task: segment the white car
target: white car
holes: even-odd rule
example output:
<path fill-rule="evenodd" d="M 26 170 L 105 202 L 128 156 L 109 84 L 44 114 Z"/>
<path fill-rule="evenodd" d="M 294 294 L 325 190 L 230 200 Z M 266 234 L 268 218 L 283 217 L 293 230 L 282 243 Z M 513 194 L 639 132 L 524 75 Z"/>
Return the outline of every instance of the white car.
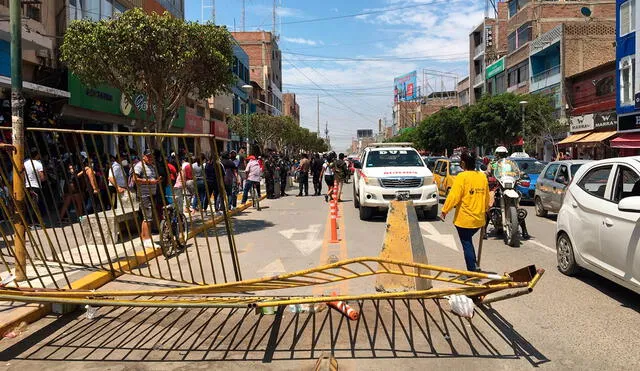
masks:
<path fill-rule="evenodd" d="M 377 143 L 365 148 L 360 156 L 361 160 L 354 174 L 354 207 L 359 208 L 360 220 L 369 220 L 372 216 L 375 209 L 383 210 L 388 208 L 390 201 L 399 198 L 412 200 L 419 217 L 437 218 L 438 208 L 438 191 L 436 186 L 433 182 L 433 175 L 415 149 L 411 147 L 410 143 Z"/>
<path fill-rule="evenodd" d="M 640 156 L 608 159 L 585 163 L 577 172 L 567 188 L 557 220 L 556 246 L 557 250 L 558 269 L 564 274 L 573 275 L 582 267 L 598 274 L 640 294 Z"/>

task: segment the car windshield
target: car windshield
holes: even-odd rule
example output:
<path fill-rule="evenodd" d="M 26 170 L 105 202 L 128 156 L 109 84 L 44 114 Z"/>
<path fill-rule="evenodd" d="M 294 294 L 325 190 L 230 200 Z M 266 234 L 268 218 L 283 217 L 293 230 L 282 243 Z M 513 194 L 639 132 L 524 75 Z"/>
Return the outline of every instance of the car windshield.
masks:
<path fill-rule="evenodd" d="M 449 169 L 450 175 L 456 175 L 464 170 L 461 168 L 460 163 L 454 162 L 450 164 Z"/>
<path fill-rule="evenodd" d="M 571 174 L 574 175 L 575 175 L 578 170 L 583 164 L 574 164 L 570 166 L 571 170 Z"/>
<path fill-rule="evenodd" d="M 540 174 L 542 171 L 545 165 L 541 162 L 536 160 L 517 160 L 515 161 L 520 169 L 528 174 Z"/>
<path fill-rule="evenodd" d="M 378 150 L 369 152 L 366 163 L 366 168 L 375 167 L 422 167 L 424 164 L 418 153 L 414 150 Z"/>

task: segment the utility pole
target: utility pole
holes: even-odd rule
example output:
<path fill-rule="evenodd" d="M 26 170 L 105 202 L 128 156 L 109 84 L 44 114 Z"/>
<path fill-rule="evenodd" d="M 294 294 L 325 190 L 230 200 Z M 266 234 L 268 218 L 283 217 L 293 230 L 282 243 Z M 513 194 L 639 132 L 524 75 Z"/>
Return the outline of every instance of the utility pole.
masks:
<path fill-rule="evenodd" d="M 11 92 L 12 124 L 12 142 L 15 147 L 13 158 L 15 166 L 13 172 L 13 195 L 16 205 L 14 220 L 14 228 L 16 235 L 14 248 L 16 263 L 16 269 L 15 273 L 17 281 L 26 281 L 26 275 L 25 226 L 20 215 L 24 215 L 25 188 L 22 182 L 24 162 L 24 131 L 23 112 L 24 100 L 22 92 L 23 88 L 22 73 L 22 50 L 21 0 L 11 0 L 10 4 L 11 56 Z"/>
<path fill-rule="evenodd" d="M 317 96 L 317 129 L 318 137 L 321 137 L 320 130 L 320 105 L 319 96 Z"/>

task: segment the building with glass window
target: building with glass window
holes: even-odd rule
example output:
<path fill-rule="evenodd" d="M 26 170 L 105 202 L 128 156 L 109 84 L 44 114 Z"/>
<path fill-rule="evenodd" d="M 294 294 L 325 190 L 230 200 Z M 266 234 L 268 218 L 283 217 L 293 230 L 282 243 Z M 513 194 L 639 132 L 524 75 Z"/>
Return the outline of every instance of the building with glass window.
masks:
<path fill-rule="evenodd" d="M 640 39 L 636 37 L 636 27 L 640 22 L 640 13 L 636 9 L 637 0 L 617 0 L 616 8 L 617 12 L 616 35 L 616 111 L 618 116 L 617 127 L 618 137 L 612 141 L 611 146 L 619 149 L 621 155 L 635 155 L 640 154 L 640 95 L 638 91 L 640 76 L 636 68 L 636 55 Z"/>

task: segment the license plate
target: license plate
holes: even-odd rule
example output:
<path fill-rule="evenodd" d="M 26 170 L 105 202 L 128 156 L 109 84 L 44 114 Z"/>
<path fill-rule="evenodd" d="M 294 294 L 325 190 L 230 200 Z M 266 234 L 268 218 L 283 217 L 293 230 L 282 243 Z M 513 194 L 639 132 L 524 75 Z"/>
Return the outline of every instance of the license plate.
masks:
<path fill-rule="evenodd" d="M 408 200 L 410 197 L 410 191 L 396 191 L 396 199 L 401 200 Z"/>

